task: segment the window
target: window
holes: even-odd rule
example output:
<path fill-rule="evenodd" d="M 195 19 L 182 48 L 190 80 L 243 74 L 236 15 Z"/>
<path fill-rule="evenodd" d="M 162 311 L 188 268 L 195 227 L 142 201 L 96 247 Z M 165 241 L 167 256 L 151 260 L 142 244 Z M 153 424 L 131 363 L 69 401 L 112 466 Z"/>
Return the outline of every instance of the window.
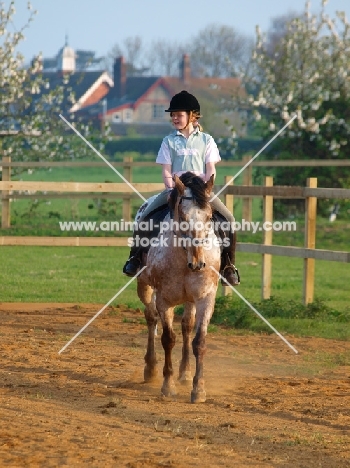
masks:
<path fill-rule="evenodd" d="M 163 119 L 165 114 L 164 113 L 165 109 L 164 105 L 158 104 L 153 104 L 153 109 L 152 118 L 155 119 Z"/>
<path fill-rule="evenodd" d="M 120 123 L 122 119 L 121 116 L 121 112 L 115 112 L 112 119 L 114 123 Z"/>
<path fill-rule="evenodd" d="M 133 121 L 133 110 L 131 109 L 124 109 L 123 112 L 123 122 L 129 123 Z"/>

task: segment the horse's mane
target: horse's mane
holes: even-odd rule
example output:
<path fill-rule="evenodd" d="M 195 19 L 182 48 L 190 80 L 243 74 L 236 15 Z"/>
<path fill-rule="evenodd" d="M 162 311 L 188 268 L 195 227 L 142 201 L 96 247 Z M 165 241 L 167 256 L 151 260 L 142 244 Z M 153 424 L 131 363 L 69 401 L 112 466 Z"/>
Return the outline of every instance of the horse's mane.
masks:
<path fill-rule="evenodd" d="M 179 177 L 182 183 L 191 190 L 192 197 L 194 202 L 202 209 L 206 208 L 209 202 L 208 200 L 208 196 L 206 192 L 206 187 L 205 183 L 201 177 L 197 176 L 190 172 L 186 172 Z M 177 188 L 175 187 L 170 194 L 169 203 L 170 208 L 172 211 L 175 207 L 176 201 L 179 195 Z"/>

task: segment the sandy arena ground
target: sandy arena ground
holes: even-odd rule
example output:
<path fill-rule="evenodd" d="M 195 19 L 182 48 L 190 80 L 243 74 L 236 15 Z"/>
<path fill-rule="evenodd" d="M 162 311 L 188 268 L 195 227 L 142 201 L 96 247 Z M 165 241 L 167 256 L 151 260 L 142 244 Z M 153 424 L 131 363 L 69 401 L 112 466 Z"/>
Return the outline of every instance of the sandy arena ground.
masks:
<path fill-rule="evenodd" d="M 179 384 L 177 398 L 166 399 L 160 395 L 161 380 L 151 385 L 143 383 L 143 359 L 146 342 L 146 328 L 141 311 L 121 307 L 107 309 L 60 356 L 58 352 L 99 309 L 100 305 L 44 304 L 0 304 L 1 322 L 0 334 L 1 377 L 0 388 L 0 467 L 7 467 L 184 467 L 309 467 L 340 468 L 350 466 L 350 367 L 345 365 L 345 357 L 350 351 L 350 343 L 319 339 L 286 337 L 301 352 L 297 356 L 275 335 L 232 335 L 223 330 L 208 335 L 205 367 L 207 403 L 196 405 L 190 404 L 190 388 Z M 174 366 L 177 373 L 181 345 L 181 334 L 178 320 L 176 324 L 177 340 L 174 356 Z M 159 376 L 162 375 L 163 351 L 158 337 Z"/>

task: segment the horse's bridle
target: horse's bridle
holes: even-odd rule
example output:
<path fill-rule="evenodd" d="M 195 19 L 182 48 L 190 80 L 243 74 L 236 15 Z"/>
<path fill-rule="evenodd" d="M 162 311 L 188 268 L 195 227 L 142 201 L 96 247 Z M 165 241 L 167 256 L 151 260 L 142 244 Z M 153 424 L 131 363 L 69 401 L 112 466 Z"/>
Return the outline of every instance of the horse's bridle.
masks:
<path fill-rule="evenodd" d="M 208 240 L 209 234 L 210 231 L 208 230 L 204 238 L 196 238 L 185 233 L 181 231 L 180 227 L 181 219 L 179 212 L 179 206 L 183 200 L 193 200 L 193 197 L 185 196 L 179 196 L 175 206 L 174 215 L 174 222 L 175 220 L 175 213 L 176 215 L 179 228 L 177 231 L 174 226 L 173 230 L 173 234 L 177 237 L 180 237 L 185 239 L 189 239 L 192 241 L 190 242 L 196 241 L 198 245 L 204 244 L 209 241 Z M 185 245 L 182 245 L 182 247 L 187 253 L 187 249 Z"/>

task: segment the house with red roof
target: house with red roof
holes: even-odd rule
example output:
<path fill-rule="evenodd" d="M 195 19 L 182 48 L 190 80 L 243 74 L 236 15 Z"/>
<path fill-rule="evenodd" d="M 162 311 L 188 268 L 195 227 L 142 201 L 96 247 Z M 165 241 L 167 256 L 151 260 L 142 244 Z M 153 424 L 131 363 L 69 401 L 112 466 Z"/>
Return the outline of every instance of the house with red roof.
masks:
<path fill-rule="evenodd" d="M 114 85 L 104 97 L 102 106 L 100 101 L 89 106 L 83 104 L 77 111 L 78 115 L 102 122 L 109 122 L 113 134 L 120 136 L 131 135 L 156 136 L 164 136 L 172 130 L 168 113 L 164 112 L 169 106 L 170 99 L 175 94 L 185 89 L 197 97 L 201 105 L 201 112 L 203 116 L 201 123 L 206 131 L 216 136 L 232 136 L 231 126 L 241 126 L 239 114 L 230 110 L 230 100 L 240 85 L 239 78 L 229 78 L 195 77 L 191 75 L 190 57 L 185 53 L 180 63 L 178 77 L 132 75 L 128 75 L 128 66 L 123 57 L 118 57 L 115 61 L 113 69 L 113 79 Z"/>
<path fill-rule="evenodd" d="M 98 65 L 103 58 L 95 58 L 92 51 L 76 51 L 69 46 L 67 41 L 54 58 L 43 59 L 41 71 L 49 83 L 49 90 L 68 81 L 62 112 L 68 115 L 73 113 L 81 119 L 92 122 L 99 128 L 104 129 L 105 122 L 109 124 L 113 134 L 117 136 L 133 135 L 146 136 L 164 136 L 172 130 L 169 114 L 165 112 L 173 95 L 185 89 L 196 96 L 201 105 L 202 118 L 201 123 L 205 130 L 215 137 L 232 137 L 232 126 L 244 133 L 239 114 L 231 109 L 232 95 L 241 88 L 239 78 L 197 77 L 192 75 L 189 55 L 184 54 L 179 63 L 179 76 L 149 76 L 144 74 L 144 70 L 139 72 L 128 65 L 122 56 L 115 59 L 113 70 L 113 78 L 107 71 L 90 69 L 89 64 Z M 75 96 L 71 101 L 71 94 Z"/>

